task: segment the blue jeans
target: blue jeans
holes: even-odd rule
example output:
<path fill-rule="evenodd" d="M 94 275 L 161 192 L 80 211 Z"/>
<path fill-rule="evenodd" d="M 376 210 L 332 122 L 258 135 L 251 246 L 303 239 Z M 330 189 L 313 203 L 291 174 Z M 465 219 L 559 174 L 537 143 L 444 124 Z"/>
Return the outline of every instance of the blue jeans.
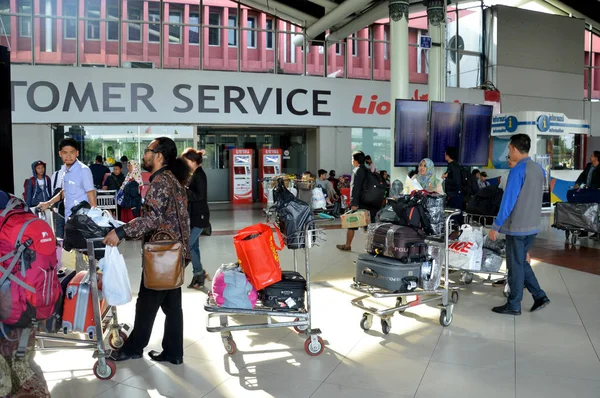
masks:
<path fill-rule="evenodd" d="M 204 271 L 202 266 L 199 245 L 199 238 L 204 228 L 193 227 L 191 230 L 190 239 L 190 246 L 192 258 L 193 274 L 195 276 L 202 275 Z"/>
<path fill-rule="evenodd" d="M 547 294 L 540 288 L 539 284 L 530 264 L 526 260 L 526 256 L 530 249 L 534 241 L 537 234 L 523 236 L 516 236 L 506 235 L 506 253 L 508 273 L 508 283 L 510 287 L 510 293 L 508 299 L 508 307 L 513 310 L 520 310 L 524 286 L 530 292 L 535 300 L 542 298 Z"/>

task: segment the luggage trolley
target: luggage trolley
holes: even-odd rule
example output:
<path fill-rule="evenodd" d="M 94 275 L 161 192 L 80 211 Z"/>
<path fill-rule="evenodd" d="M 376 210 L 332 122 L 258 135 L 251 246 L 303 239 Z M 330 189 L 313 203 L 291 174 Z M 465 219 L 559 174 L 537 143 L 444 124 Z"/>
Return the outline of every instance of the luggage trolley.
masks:
<path fill-rule="evenodd" d="M 577 203 L 561 202 L 555 204 L 554 221 L 553 228 L 565 231 L 565 239 L 571 246 L 575 246 L 579 243 L 579 239 L 583 237 L 587 234 L 588 239 L 599 241 L 598 234 L 600 231 L 600 204 L 596 203 Z M 595 234 L 595 237 L 590 237 L 589 234 Z"/>
<path fill-rule="evenodd" d="M 207 326 L 207 332 L 220 332 L 225 349 L 229 355 L 236 354 L 237 348 L 231 333 L 233 331 L 249 330 L 271 328 L 281 328 L 292 327 L 299 333 L 308 336 L 304 345 L 305 352 L 311 356 L 318 356 L 325 350 L 325 344 L 320 335 L 322 330 L 312 327 L 311 313 L 312 309 L 311 294 L 310 261 L 310 249 L 325 241 L 325 234 L 323 229 L 317 228 L 314 222 L 306 224 L 305 230 L 286 238 L 288 243 L 292 242 L 299 245 L 304 246 L 305 260 L 306 298 L 306 305 L 304 309 L 279 311 L 257 304 L 254 309 L 240 309 L 217 307 L 210 295 L 204 308 L 208 315 Z M 257 316 L 263 316 L 267 319 L 265 323 L 256 323 L 237 325 L 229 325 L 229 317 L 241 315 Z M 297 250 L 293 250 L 294 254 L 294 270 L 298 273 Z M 212 325 L 211 319 L 219 318 L 219 325 Z M 278 321 L 274 318 L 289 318 L 285 321 Z"/>
<path fill-rule="evenodd" d="M 94 254 L 94 250 L 104 250 L 104 248 L 95 248 L 95 243 L 101 242 L 104 238 L 86 239 L 88 249 L 80 249 L 76 255 L 80 256 L 87 251 L 89 268 L 89 283 L 95 322 L 95 331 L 87 331 L 85 336 L 89 339 L 81 339 L 73 337 L 66 337 L 69 332 L 66 327 L 61 328 L 65 337 L 53 333 L 40 332 L 36 334 L 36 339 L 39 345 L 37 349 L 45 351 L 53 351 L 65 349 L 90 349 L 95 348 L 93 355 L 97 360 L 93 367 L 93 373 L 99 380 L 110 380 L 116 373 L 117 369 L 116 365 L 112 360 L 108 359 L 112 351 L 105 342 L 106 339 L 110 347 L 115 350 L 121 348 L 127 339 L 130 326 L 126 324 L 119 324 L 116 306 L 108 306 L 103 313 L 100 307 L 101 293 L 98 288 L 98 273 L 96 267 L 97 263 Z M 45 347 L 44 341 L 74 344 L 72 347 Z"/>
<path fill-rule="evenodd" d="M 357 282 L 351 283 L 351 288 L 365 294 L 350 301 L 352 305 L 365 311 L 360 322 L 360 327 L 366 331 L 371 328 L 373 321 L 373 316 L 378 316 L 381 320 L 382 330 L 384 334 L 388 334 L 391 330 L 391 319 L 395 312 L 402 314 L 406 309 L 434 301 L 441 300 L 439 321 L 442 326 L 449 326 L 452 322 L 454 304 L 458 303 L 459 295 L 457 288 L 452 288 L 448 282 L 449 269 L 447 265 L 449 262 L 449 235 L 453 216 L 461 214 L 460 210 L 451 210 L 447 209 L 445 212 L 446 216 L 445 225 L 445 234 L 436 239 L 432 238 L 427 239 L 428 243 L 444 245 L 444 259 L 443 264 L 439 264 L 444 268 L 442 275 L 446 277 L 443 280 L 443 285 L 434 290 L 429 290 L 419 289 L 409 292 L 392 292 Z M 368 297 L 379 298 L 396 298 L 396 303 L 393 307 L 382 309 L 371 307 L 362 302 Z M 409 302 L 407 299 L 410 296 L 416 296 L 415 300 Z"/>
<path fill-rule="evenodd" d="M 97 190 L 97 207 L 102 210 L 114 211 L 114 218 L 118 220 L 119 219 L 118 214 L 118 209 L 116 197 L 117 191 L 115 190 Z"/>

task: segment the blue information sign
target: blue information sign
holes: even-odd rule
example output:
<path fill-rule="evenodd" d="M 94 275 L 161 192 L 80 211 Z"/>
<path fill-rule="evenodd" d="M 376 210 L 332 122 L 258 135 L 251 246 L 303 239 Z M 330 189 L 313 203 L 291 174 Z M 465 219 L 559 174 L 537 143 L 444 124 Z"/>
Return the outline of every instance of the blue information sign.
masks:
<path fill-rule="evenodd" d="M 461 104 L 455 103 L 432 102 L 431 107 L 429 143 L 429 157 L 436 165 L 445 163 L 445 149 L 448 147 L 454 147 L 458 149 L 459 145 L 460 132 Z"/>
<path fill-rule="evenodd" d="M 430 36 L 421 36 L 420 39 L 420 48 L 425 49 L 431 49 L 432 45 L 432 40 Z"/>
<path fill-rule="evenodd" d="M 465 166 L 484 166 L 488 164 L 493 108 L 492 106 L 484 105 L 463 104 L 463 119 L 461 133 L 461 140 L 459 163 Z M 516 117 L 512 126 L 514 126 L 516 131 Z"/>
<path fill-rule="evenodd" d="M 423 158 L 427 157 L 428 146 L 427 143 L 428 115 L 429 105 L 427 101 L 421 101 L 403 100 L 397 99 L 395 105 L 395 148 L 394 167 L 417 165 Z"/>

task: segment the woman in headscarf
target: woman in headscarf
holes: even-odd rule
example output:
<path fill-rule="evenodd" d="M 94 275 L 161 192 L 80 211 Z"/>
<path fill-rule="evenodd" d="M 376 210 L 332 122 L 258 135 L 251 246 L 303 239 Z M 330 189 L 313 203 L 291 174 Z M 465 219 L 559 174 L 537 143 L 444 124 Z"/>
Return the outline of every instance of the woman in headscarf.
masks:
<path fill-rule="evenodd" d="M 143 181 L 139 164 L 135 161 L 128 161 L 128 173 L 120 189 L 123 191 L 122 199 L 120 205 L 120 220 L 127 223 L 128 222 L 139 216 L 142 203 L 142 199 L 140 191 L 143 185 Z"/>
<path fill-rule="evenodd" d="M 424 158 L 419 164 L 418 169 L 418 173 L 412 178 L 417 180 L 423 189 L 429 192 L 437 192 L 443 194 L 443 190 L 441 182 L 435 174 L 435 167 L 433 161 L 428 158 Z"/>

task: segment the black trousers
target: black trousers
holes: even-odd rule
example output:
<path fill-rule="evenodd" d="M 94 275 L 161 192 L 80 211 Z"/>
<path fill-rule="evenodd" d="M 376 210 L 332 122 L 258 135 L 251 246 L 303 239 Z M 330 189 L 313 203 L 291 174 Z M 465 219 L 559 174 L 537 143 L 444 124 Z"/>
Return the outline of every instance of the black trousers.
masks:
<path fill-rule="evenodd" d="M 136 310 L 134 327 L 130 335 L 122 349 L 126 354 L 137 354 L 142 355 L 144 348 L 148 345 L 158 309 L 161 308 L 166 317 L 164 327 L 164 333 L 162 343 L 163 352 L 170 358 L 183 358 L 183 327 L 182 294 L 181 288 L 170 290 L 159 291 L 148 289 L 144 285 L 143 275 L 136 304 Z"/>

